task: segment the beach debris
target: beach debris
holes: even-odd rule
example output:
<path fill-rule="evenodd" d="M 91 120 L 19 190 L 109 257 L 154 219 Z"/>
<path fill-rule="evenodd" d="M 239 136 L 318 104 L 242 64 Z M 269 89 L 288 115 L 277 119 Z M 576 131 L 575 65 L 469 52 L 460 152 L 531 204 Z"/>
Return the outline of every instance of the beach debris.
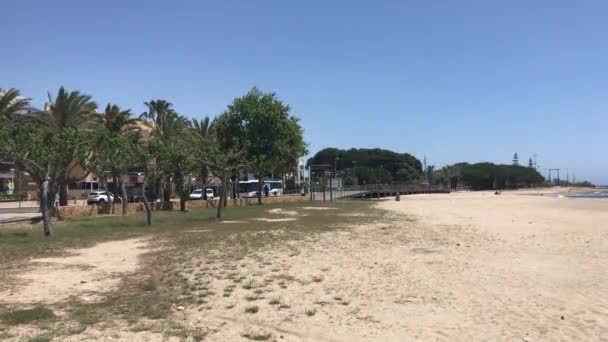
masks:
<path fill-rule="evenodd" d="M 400 193 L 397 193 L 395 200 L 398 201 L 400 201 Z"/>
<path fill-rule="evenodd" d="M 185 307 L 183 306 L 177 306 L 176 310 L 177 309 L 179 311 L 181 311 L 185 309 Z"/>

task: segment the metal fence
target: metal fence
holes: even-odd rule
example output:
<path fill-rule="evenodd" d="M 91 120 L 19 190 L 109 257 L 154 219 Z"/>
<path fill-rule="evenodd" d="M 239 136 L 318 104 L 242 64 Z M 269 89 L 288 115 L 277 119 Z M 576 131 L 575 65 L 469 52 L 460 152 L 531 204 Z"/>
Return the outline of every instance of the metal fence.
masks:
<path fill-rule="evenodd" d="M 441 185 L 432 185 L 416 183 L 408 183 L 404 184 L 372 184 L 334 187 L 319 185 L 313 185 L 308 195 L 311 200 L 318 200 L 327 201 L 343 199 L 365 199 L 380 198 L 389 196 L 425 193 L 449 193 L 449 189 L 445 186 Z"/>

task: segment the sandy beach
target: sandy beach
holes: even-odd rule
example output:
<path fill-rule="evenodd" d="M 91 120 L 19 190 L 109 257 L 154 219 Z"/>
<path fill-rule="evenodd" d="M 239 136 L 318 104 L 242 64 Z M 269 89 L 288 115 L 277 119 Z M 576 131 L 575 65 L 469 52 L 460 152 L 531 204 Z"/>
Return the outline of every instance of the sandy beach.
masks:
<path fill-rule="evenodd" d="M 500 195 L 484 192 L 402 196 L 399 202 L 389 199 L 372 203 L 374 210 L 343 212 L 349 204 L 310 207 L 302 206 L 268 210 L 263 224 L 286 225 L 278 229 L 234 233 L 220 239 L 215 247 L 184 250 L 183 263 L 173 265 L 172 278 L 177 279 L 178 288 L 205 287 L 176 297 L 170 318 L 187 328 L 204 332 L 205 341 L 244 341 L 251 340 L 298 341 L 607 341 L 608 335 L 608 200 L 566 198 L 557 196 L 562 190 L 504 192 Z M 113 328 L 90 327 L 80 333 L 61 337 L 65 341 L 99 340 L 142 341 L 162 341 L 166 339 L 158 322 L 142 319 L 135 328 L 116 322 Z M 315 212 L 340 217 L 335 222 L 353 222 L 314 234 L 307 232 L 312 226 L 298 225 L 299 220 L 309 219 Z M 230 241 L 255 241 L 261 239 L 269 242 L 244 254 L 242 245 Z M 24 287 L 5 297 L 20 303 L 28 288 Z M 64 263 L 106 246 L 100 246 L 75 252 Z M 39 274 L 54 274 L 47 269 L 56 266 L 38 263 L 47 270 L 31 269 Z M 87 258 L 88 262 L 101 274 L 103 263 Z M 206 229 L 204 234 L 188 234 L 187 238 L 204 238 L 214 232 Z M 243 221 L 231 221 L 216 228 L 220 231 Z M 14 340 L 30 334 L 31 330 L 22 330 Z M 85 285 L 93 287 L 95 280 L 92 275 Z M 131 243 L 136 240 L 123 240 L 106 244 Z M 234 260 L 230 255 L 244 255 Z"/>
<path fill-rule="evenodd" d="M 404 196 L 401 201 L 385 200 L 376 205 L 387 212 L 376 224 L 352 227 L 260 253 L 244 262 L 254 267 L 256 260 L 281 260 L 282 272 L 297 281 L 279 294 L 281 302 L 291 307 L 315 308 L 315 316 L 302 318 L 302 311 L 286 314 L 279 311 L 254 317 L 245 313 L 226 312 L 221 305 L 201 314 L 193 310 L 183 312 L 184 319 L 199 321 L 208 326 L 217 326 L 216 332 L 207 338 L 213 341 L 236 340 L 246 331 L 260 329 L 286 341 L 597 341 L 608 339 L 608 224 L 608 201 L 558 198 L 555 190 L 542 192 L 534 191 L 504 192 L 499 196 L 486 192 Z M 260 270 L 255 274 L 262 278 L 273 273 Z"/>

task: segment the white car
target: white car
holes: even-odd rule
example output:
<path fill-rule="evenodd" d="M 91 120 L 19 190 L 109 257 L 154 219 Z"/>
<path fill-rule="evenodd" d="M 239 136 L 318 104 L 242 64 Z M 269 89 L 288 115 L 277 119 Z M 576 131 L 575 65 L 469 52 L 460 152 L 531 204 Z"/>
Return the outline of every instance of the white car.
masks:
<path fill-rule="evenodd" d="M 87 197 L 87 204 L 91 205 L 92 204 L 102 204 L 109 203 L 111 198 L 113 202 L 114 200 L 114 196 L 112 193 L 104 191 L 91 191 Z M 122 199 L 118 198 L 118 202 Z"/>
<path fill-rule="evenodd" d="M 192 192 L 189 196 L 190 200 L 209 199 L 213 199 L 214 196 L 213 189 L 207 188 L 209 189 L 197 189 Z"/>

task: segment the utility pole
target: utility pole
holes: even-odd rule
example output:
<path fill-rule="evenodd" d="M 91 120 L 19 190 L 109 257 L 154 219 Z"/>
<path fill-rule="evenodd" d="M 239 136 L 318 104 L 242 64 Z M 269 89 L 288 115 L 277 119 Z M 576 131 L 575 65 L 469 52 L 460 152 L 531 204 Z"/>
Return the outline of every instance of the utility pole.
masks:
<path fill-rule="evenodd" d="M 551 183 L 551 175 L 553 171 L 556 171 L 557 175 L 557 184 L 559 187 L 560 183 L 560 170 L 559 168 L 555 168 L 551 169 L 550 167 L 549 172 L 549 179 Z"/>

